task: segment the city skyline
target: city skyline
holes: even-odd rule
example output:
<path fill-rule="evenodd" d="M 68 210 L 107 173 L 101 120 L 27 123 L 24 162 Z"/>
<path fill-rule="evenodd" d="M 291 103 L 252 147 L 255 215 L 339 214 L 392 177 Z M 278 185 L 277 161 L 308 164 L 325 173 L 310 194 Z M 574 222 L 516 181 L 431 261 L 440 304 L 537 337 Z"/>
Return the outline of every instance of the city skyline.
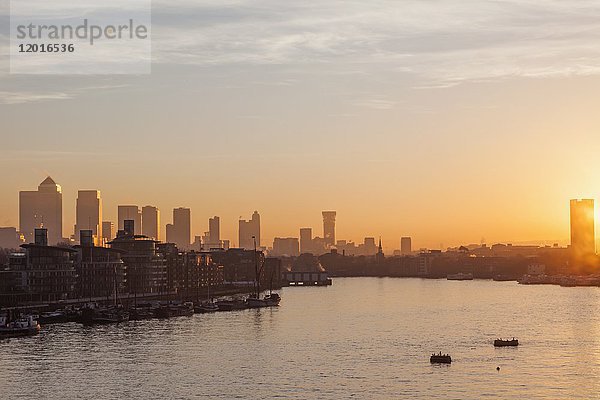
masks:
<path fill-rule="evenodd" d="M 363 239 L 373 239 L 381 236 L 384 240 L 384 251 L 390 254 L 394 251 L 401 249 L 401 240 L 405 235 L 411 238 L 412 244 L 412 249 L 416 250 L 424 248 L 445 250 L 447 248 L 470 244 L 483 243 L 489 244 L 500 243 L 523 244 L 553 245 L 557 243 L 564 246 L 571 244 L 571 237 L 562 240 L 550 239 L 541 240 L 537 241 L 533 240 L 525 240 L 521 241 L 515 240 L 484 240 L 484 237 L 479 241 L 474 240 L 470 242 L 466 241 L 453 243 L 452 240 L 446 244 L 440 241 L 438 246 L 426 246 L 420 245 L 421 241 L 409 232 L 408 232 L 397 237 L 366 233 L 361 236 L 351 237 L 337 234 L 337 228 L 335 222 L 336 211 L 321 211 L 322 216 L 321 221 L 321 227 L 310 226 L 313 237 L 323 239 L 325 246 L 330 245 L 329 241 L 324 240 L 326 234 L 325 229 L 332 231 L 336 241 L 362 243 Z M 205 221 L 198 221 L 199 225 L 195 225 L 194 218 L 194 212 L 190 213 L 191 207 L 176 207 L 172 209 L 174 213 L 185 211 L 187 213 L 185 219 L 190 219 L 190 246 L 194 237 L 202 237 L 201 233 L 204 232 L 205 234 L 210 232 L 210 224 L 214 222 L 214 226 L 218 231 L 217 235 L 234 239 L 230 244 L 240 245 L 235 241 L 240 239 L 240 227 L 243 221 L 243 218 L 236 220 L 238 226 L 236 230 L 224 230 L 232 235 L 225 234 L 221 235 L 221 228 L 220 217 L 212 217 L 212 212 Z M 118 205 L 117 221 L 113 221 L 108 217 L 105 211 L 102 222 L 112 222 L 115 227 L 112 234 L 116 234 L 117 227 L 122 224 L 124 219 L 136 219 L 136 225 L 135 230 L 139 235 L 143 230 L 142 213 L 144 209 L 147 212 L 160 213 L 160 208 L 153 206 Z M 265 234 L 260 233 L 265 229 L 271 232 L 260 245 L 270 249 L 275 239 L 290 238 L 297 238 L 301 244 L 302 230 L 307 227 L 301 224 L 294 231 L 294 227 L 283 232 L 291 232 L 286 235 L 260 224 L 260 216 L 258 216 L 258 238 Z M 94 207 L 99 207 L 100 215 L 102 215 L 103 201 L 99 190 L 79 190 L 75 192 L 80 196 L 84 195 L 91 196 L 90 200 L 97 199 Z M 158 221 L 153 219 L 152 223 L 161 231 L 159 237 L 166 237 L 166 231 L 168 223 L 160 223 L 160 217 L 158 217 Z M 49 176 L 39 185 L 51 183 L 59 188 L 61 197 L 63 194 L 62 185 L 54 183 L 54 179 Z M 63 237 L 68 237 L 69 228 L 63 216 Z M 69 214 L 68 208 L 63 204 L 62 214 Z M 571 224 L 572 222 L 572 209 L 574 200 L 570 198 L 571 210 Z M 597 210 L 594 210 L 592 201 L 592 212 L 597 220 Z M 332 221 L 333 225 L 327 228 L 327 221 Z M 567 230 L 571 230 L 569 234 L 572 235 L 571 225 L 567 225 Z M 592 242 L 597 243 L 598 239 Z M 73 233 L 75 233 L 76 223 Z M 24 193 L 30 193 L 25 190 Z M 78 207 L 74 207 L 75 211 Z M 77 235 L 73 236 L 77 239 Z"/>

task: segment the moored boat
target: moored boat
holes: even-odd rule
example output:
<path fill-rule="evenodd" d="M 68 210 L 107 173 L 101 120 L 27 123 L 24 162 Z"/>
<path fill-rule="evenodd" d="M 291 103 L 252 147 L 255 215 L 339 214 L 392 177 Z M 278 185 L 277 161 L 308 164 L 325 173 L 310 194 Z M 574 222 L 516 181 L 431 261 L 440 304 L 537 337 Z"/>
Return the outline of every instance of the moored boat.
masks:
<path fill-rule="evenodd" d="M 246 299 L 246 304 L 248 308 L 260 308 L 267 307 L 270 305 L 263 299 L 258 298 L 258 296 L 251 296 Z"/>
<path fill-rule="evenodd" d="M 39 323 L 35 320 L 33 316 L 29 315 L 29 316 L 22 317 L 10 322 L 7 316 L 0 316 L 0 338 L 8 338 L 34 335 L 39 333 L 40 329 L 41 329 Z"/>
<path fill-rule="evenodd" d="M 218 311 L 225 311 L 242 310 L 248 308 L 244 300 L 240 300 L 234 299 L 236 300 L 219 300 L 215 303 L 218 307 Z"/>
<path fill-rule="evenodd" d="M 182 303 L 173 303 L 162 305 L 154 310 L 155 316 L 158 318 L 166 318 L 184 316 L 190 316 L 194 314 L 194 306 L 192 302 L 186 302 Z"/>
<path fill-rule="evenodd" d="M 46 312 L 41 314 L 38 320 L 40 323 L 45 325 L 48 324 L 61 323 L 68 322 L 64 312 L 60 311 L 53 311 L 51 312 Z"/>
<path fill-rule="evenodd" d="M 271 294 L 264 296 L 262 299 L 257 297 L 256 295 L 251 296 L 246 299 L 246 304 L 247 308 L 256 308 L 271 307 L 278 306 L 281 300 L 280 296 L 276 293 L 271 293 Z"/>
<path fill-rule="evenodd" d="M 269 305 L 267 306 L 278 306 L 281 300 L 281 297 L 276 293 L 270 293 L 270 294 L 264 297 L 264 301 Z"/>
<path fill-rule="evenodd" d="M 206 301 L 194 306 L 194 312 L 199 313 L 210 313 L 215 312 L 220 310 L 220 309 L 219 305 L 211 301 Z"/>
<path fill-rule="evenodd" d="M 125 322 L 129 320 L 129 313 L 121 307 L 119 305 L 118 307 L 96 308 L 86 308 L 82 310 L 81 321 L 84 325 L 104 324 L 108 324 Z"/>
<path fill-rule="evenodd" d="M 271 273 L 270 279 L 271 283 L 270 286 L 269 294 L 261 299 L 260 297 L 261 289 L 260 291 L 261 274 L 264 267 L 264 263 L 259 269 L 258 263 L 256 247 L 256 240 L 253 236 L 254 242 L 254 254 L 255 270 L 254 291 L 245 301 L 247 308 L 261 308 L 268 307 L 277 306 L 281 300 L 280 296 L 276 293 L 272 293 L 273 279 L 273 270 Z"/>

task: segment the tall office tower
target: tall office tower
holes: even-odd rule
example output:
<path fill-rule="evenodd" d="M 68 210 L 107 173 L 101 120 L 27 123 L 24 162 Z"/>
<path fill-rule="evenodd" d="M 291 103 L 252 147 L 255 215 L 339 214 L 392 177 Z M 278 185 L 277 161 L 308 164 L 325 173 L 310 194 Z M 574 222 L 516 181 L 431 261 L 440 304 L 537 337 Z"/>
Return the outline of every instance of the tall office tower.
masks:
<path fill-rule="evenodd" d="M 134 205 L 118 205 L 118 230 L 124 230 L 124 220 L 134 220 L 135 235 L 142 235 L 142 215 L 140 210 L 138 206 Z"/>
<path fill-rule="evenodd" d="M 250 250 L 254 248 L 254 241 L 252 237 L 254 236 L 256 240 L 256 246 L 260 247 L 261 243 L 260 238 L 260 214 L 255 210 L 250 221 L 243 220 L 239 220 L 239 247 Z"/>
<path fill-rule="evenodd" d="M 42 227 L 47 229 L 49 244 L 54 245 L 62 241 L 62 194 L 61 187 L 51 177 L 47 177 L 39 186 L 37 191 L 21 191 L 19 194 L 19 220 L 20 230 L 25 236 L 26 242 L 32 243 L 34 239 L 34 229 Z"/>
<path fill-rule="evenodd" d="M 312 251 L 312 228 L 300 228 L 300 252 L 303 253 L 311 253 Z"/>
<path fill-rule="evenodd" d="M 411 253 L 412 251 L 412 244 L 411 237 L 402 237 L 401 240 L 401 254 L 403 255 L 407 255 Z"/>
<path fill-rule="evenodd" d="M 190 248 L 191 244 L 191 212 L 189 208 L 180 208 L 173 209 L 173 224 L 167 225 L 167 231 L 168 235 L 167 240 L 169 242 L 175 243 L 179 249 L 183 249 L 186 250 Z"/>
<path fill-rule="evenodd" d="M 220 218 L 217 216 L 212 217 L 214 218 L 209 218 L 209 232 L 208 237 L 210 244 L 219 244 L 220 247 Z"/>
<path fill-rule="evenodd" d="M 15 227 L 0 227 L 0 248 L 11 249 L 16 249 L 22 244 L 21 237 L 22 236 Z"/>
<path fill-rule="evenodd" d="M 166 243 L 175 243 L 175 237 L 174 235 L 175 233 L 173 224 L 166 224 L 166 239 L 165 237 Z"/>
<path fill-rule="evenodd" d="M 367 256 L 371 255 L 375 255 L 377 252 L 377 246 L 375 242 L 375 238 L 373 237 L 366 237 L 364 238 L 363 249 L 363 255 L 367 255 Z"/>
<path fill-rule="evenodd" d="M 581 200 L 570 200 L 570 207 L 571 241 L 571 254 L 575 263 L 581 263 L 591 256 L 595 255 L 595 238 L 594 215 L 594 199 L 583 199 Z"/>
<path fill-rule="evenodd" d="M 76 214 L 75 239 L 79 240 L 81 230 L 92 230 L 92 237 L 95 245 L 100 245 L 102 241 L 102 203 L 100 191 L 94 190 L 80 190 L 78 193 L 78 197 L 76 203 Z"/>
<path fill-rule="evenodd" d="M 323 221 L 323 233 L 325 242 L 327 246 L 334 246 L 335 242 L 335 229 L 336 211 L 322 211 Z"/>
<path fill-rule="evenodd" d="M 158 208 L 153 206 L 144 206 L 142 209 L 142 219 L 143 223 L 142 228 L 142 234 L 148 237 L 158 241 L 160 240 L 160 212 Z"/>
<path fill-rule="evenodd" d="M 114 224 L 110 221 L 103 221 L 102 224 L 102 236 L 106 243 L 107 242 L 108 242 L 115 238 Z"/>

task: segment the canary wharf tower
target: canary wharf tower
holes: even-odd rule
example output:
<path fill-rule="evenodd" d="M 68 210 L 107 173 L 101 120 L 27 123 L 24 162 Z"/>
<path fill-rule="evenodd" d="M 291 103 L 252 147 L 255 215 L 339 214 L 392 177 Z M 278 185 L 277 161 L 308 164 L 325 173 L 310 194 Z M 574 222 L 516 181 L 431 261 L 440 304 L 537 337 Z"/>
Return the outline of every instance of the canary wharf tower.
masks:
<path fill-rule="evenodd" d="M 43 227 L 47 229 L 48 235 L 48 244 L 54 245 L 62 241 L 62 189 L 49 175 L 39 186 L 37 191 L 21 191 L 19 194 L 19 220 L 20 230 L 25 236 L 26 242 L 31 243 L 34 241 L 34 229 Z"/>

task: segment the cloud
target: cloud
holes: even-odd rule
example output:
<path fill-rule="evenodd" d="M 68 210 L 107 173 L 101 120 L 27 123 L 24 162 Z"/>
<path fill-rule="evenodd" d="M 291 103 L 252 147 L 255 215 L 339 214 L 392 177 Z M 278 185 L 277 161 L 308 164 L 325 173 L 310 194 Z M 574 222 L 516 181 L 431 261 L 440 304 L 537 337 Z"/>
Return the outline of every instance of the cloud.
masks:
<path fill-rule="evenodd" d="M 380 96 L 375 96 L 377 97 L 366 98 L 355 102 L 354 105 L 378 110 L 389 110 L 394 108 L 397 102 L 383 98 Z"/>
<path fill-rule="evenodd" d="M 282 66 L 307 65 L 327 65 L 330 73 L 345 73 L 349 70 L 376 68 L 423 77 L 437 87 L 467 80 L 519 76 L 529 77 L 598 74 L 600 70 L 600 49 L 597 45 L 600 39 L 600 5 L 595 1 L 581 1 L 576 4 L 553 0 L 539 1 L 510 1 L 460 0 L 427 2 L 420 0 L 395 1 L 383 0 L 369 2 L 325 0 L 303 4 L 272 0 L 230 1 L 226 2 L 204 1 L 199 4 L 186 0 L 155 0 L 153 13 L 155 62 L 170 64 L 226 65 L 257 65 L 270 64 Z"/>
<path fill-rule="evenodd" d="M 0 104 L 19 104 L 49 100 L 61 100 L 68 99 L 72 98 L 72 95 L 66 93 L 60 92 L 53 92 L 41 93 L 29 92 L 25 91 L 17 92 L 0 91 Z"/>
<path fill-rule="evenodd" d="M 95 91 L 115 89 L 128 87 L 130 85 L 96 85 L 94 86 L 84 86 L 64 91 L 25 91 L 27 90 L 0 91 L 0 104 L 10 105 L 46 101 L 71 99 L 83 93 Z"/>
<path fill-rule="evenodd" d="M 465 82 L 497 80 L 513 77 L 555 77 L 600 74 L 600 5 L 597 0 L 581 0 L 575 3 L 556 0 L 443 0 L 436 1 L 397 0 L 318 0 L 307 3 L 273 0 L 154 0 L 152 16 L 152 57 L 159 70 L 155 76 L 174 76 L 180 71 L 192 71 L 195 66 L 219 75 L 221 87 L 236 87 L 241 84 L 257 86 L 299 86 L 308 75 L 323 82 L 323 88 L 330 77 L 338 78 L 348 86 L 348 93 L 359 99 L 352 104 L 373 109 L 392 109 L 395 103 L 382 97 L 386 86 L 402 79 L 415 89 L 445 89 Z M 67 99 L 84 93 L 83 83 L 73 85 L 67 77 L 41 78 L 29 83 L 15 80 L 14 76 L 0 73 L 0 104 L 12 104 Z M 268 75 L 254 76 L 242 83 L 237 72 L 252 69 L 268 71 Z M 7 62 L 8 39 L 0 31 L 0 60 Z M 96 86 L 97 78 L 91 77 L 87 86 Z M 5 82 L 16 82 L 20 85 L 11 89 Z M 365 88 L 374 95 L 364 97 Z M 47 88 L 49 81 L 57 84 Z"/>

